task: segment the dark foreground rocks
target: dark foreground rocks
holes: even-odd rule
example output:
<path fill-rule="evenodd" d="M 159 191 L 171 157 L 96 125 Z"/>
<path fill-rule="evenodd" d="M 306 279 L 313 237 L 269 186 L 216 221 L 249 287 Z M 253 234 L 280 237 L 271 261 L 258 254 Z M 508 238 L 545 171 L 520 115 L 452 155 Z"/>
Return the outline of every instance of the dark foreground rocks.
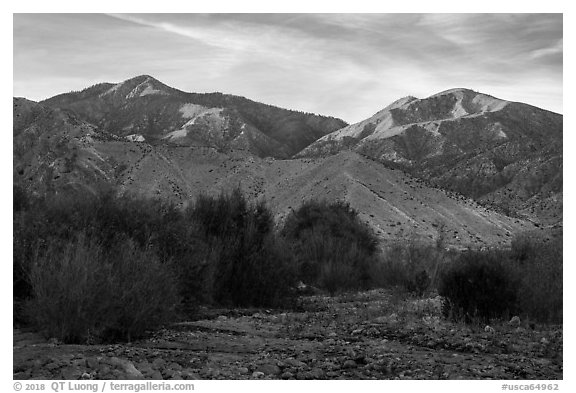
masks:
<path fill-rule="evenodd" d="M 532 323 L 492 323 L 489 328 L 451 323 L 440 318 L 439 299 L 415 299 L 400 297 L 392 292 L 379 290 L 331 298 L 319 296 L 304 298 L 301 312 L 277 312 L 266 310 L 244 313 L 233 310 L 225 314 L 191 322 L 180 323 L 151 334 L 148 338 L 133 343 L 112 345 L 64 345 L 54 341 L 44 340 L 31 331 L 14 330 L 13 379 L 113 379 L 156 379 L 179 380 L 218 379 L 474 379 L 563 379 L 563 332 L 561 326 L 545 326 Z"/>

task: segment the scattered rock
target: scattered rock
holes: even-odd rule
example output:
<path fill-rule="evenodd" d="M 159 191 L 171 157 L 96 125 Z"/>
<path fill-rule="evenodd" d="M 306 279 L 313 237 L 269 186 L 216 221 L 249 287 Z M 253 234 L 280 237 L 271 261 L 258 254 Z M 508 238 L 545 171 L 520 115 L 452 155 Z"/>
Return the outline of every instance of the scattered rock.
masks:
<path fill-rule="evenodd" d="M 161 370 L 166 367 L 166 362 L 164 359 L 160 358 L 156 358 L 152 363 L 152 368 L 155 370 Z"/>
<path fill-rule="evenodd" d="M 143 379 L 143 375 L 140 371 L 136 369 L 133 363 L 127 360 L 118 358 L 117 357 L 113 357 L 107 360 L 109 364 L 116 367 L 124 372 L 128 378 L 126 379 L 135 379 L 133 380 Z"/>
<path fill-rule="evenodd" d="M 63 368 L 61 371 L 62 379 L 67 380 L 77 380 L 81 378 L 84 373 L 84 370 L 79 367 L 75 366 L 70 366 Z"/>
<path fill-rule="evenodd" d="M 315 367 L 310 372 L 311 377 L 314 379 L 324 379 L 325 377 L 325 372 L 321 368 Z"/>
<path fill-rule="evenodd" d="M 237 369 L 240 374 L 247 374 L 249 373 L 249 369 L 245 367 L 241 367 Z"/>
<path fill-rule="evenodd" d="M 509 325 L 513 327 L 519 327 L 521 323 L 521 321 L 519 317 L 518 316 L 514 316 L 509 322 Z"/>
<path fill-rule="evenodd" d="M 193 380 L 198 380 L 199 378 L 198 374 L 197 374 L 190 369 L 186 369 L 182 370 L 181 374 L 184 379 Z"/>
<path fill-rule="evenodd" d="M 31 370 L 24 370 L 26 371 L 21 371 L 13 374 L 13 380 L 25 380 L 30 379 L 31 375 Z"/>
<path fill-rule="evenodd" d="M 93 357 L 88 357 L 90 358 L 86 358 L 86 366 L 90 369 L 95 370 L 98 368 L 99 362 L 97 358 Z"/>
<path fill-rule="evenodd" d="M 343 365 L 343 368 L 348 369 L 352 368 L 356 368 L 357 367 L 357 363 L 353 360 L 351 359 L 349 359 L 345 361 Z"/>
<path fill-rule="evenodd" d="M 284 363 L 289 366 L 296 368 L 300 368 L 307 367 L 307 364 L 303 362 L 293 358 L 289 358 L 285 360 L 284 359 Z"/>
<path fill-rule="evenodd" d="M 261 372 L 267 375 L 279 375 L 281 372 L 281 370 L 277 365 L 268 363 L 264 364 L 257 367 L 256 370 L 257 371 Z"/>

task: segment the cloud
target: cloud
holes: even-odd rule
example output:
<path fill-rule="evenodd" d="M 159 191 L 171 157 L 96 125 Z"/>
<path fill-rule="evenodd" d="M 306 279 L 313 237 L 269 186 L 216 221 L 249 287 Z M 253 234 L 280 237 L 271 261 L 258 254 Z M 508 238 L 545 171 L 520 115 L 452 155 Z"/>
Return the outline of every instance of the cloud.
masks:
<path fill-rule="evenodd" d="M 82 14 L 14 14 L 14 93 L 36 99 L 87 86 L 95 81 L 118 81 L 140 74 L 149 74 L 181 90 L 198 92 L 221 91 L 284 107 L 341 117 L 350 122 L 362 120 L 401 96 L 412 95 L 422 97 L 453 87 L 468 87 L 493 95 L 510 93 L 510 97 L 556 111 L 561 111 L 563 35 L 561 14 L 120 14 L 103 15 Z M 527 100 L 536 99 L 535 91 L 546 91 L 536 102 Z"/>
<path fill-rule="evenodd" d="M 532 58 L 539 58 L 553 55 L 562 54 L 563 52 L 563 39 L 561 38 L 553 45 L 549 47 L 537 49 L 532 51 L 530 54 L 531 59 Z"/>

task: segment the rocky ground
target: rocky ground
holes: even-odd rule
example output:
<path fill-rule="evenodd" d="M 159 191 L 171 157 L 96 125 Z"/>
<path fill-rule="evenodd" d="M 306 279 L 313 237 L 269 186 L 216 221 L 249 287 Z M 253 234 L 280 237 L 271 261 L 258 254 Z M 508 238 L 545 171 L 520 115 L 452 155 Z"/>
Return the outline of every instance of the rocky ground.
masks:
<path fill-rule="evenodd" d="M 563 326 L 547 326 L 521 321 L 495 323 L 489 327 L 452 323 L 441 319 L 439 298 L 414 299 L 391 291 L 378 290 L 334 297 L 314 296 L 302 298 L 298 311 L 248 310 L 206 310 L 197 321 L 179 323 L 154 333 L 145 339 L 127 344 L 103 345 L 65 345 L 53 340 L 45 340 L 31 331 L 14 329 L 13 366 L 13 379 L 300 379 L 563 379 Z"/>

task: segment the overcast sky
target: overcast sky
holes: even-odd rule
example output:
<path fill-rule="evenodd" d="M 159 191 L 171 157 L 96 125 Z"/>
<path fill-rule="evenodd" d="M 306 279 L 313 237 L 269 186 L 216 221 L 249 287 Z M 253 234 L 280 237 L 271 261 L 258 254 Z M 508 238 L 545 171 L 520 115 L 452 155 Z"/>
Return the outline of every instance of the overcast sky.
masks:
<path fill-rule="evenodd" d="M 148 74 L 173 87 L 190 92 L 220 91 L 287 108 L 339 117 L 351 123 L 365 119 L 400 97 L 411 95 L 422 98 L 453 87 L 466 87 L 504 99 L 524 102 L 557 112 L 562 113 L 563 24 L 561 14 L 213 14 L 147 14 L 125 15 L 83 14 L 14 14 L 14 95 L 39 100 L 64 92 L 81 89 L 100 82 L 118 82 L 142 74 Z"/>

